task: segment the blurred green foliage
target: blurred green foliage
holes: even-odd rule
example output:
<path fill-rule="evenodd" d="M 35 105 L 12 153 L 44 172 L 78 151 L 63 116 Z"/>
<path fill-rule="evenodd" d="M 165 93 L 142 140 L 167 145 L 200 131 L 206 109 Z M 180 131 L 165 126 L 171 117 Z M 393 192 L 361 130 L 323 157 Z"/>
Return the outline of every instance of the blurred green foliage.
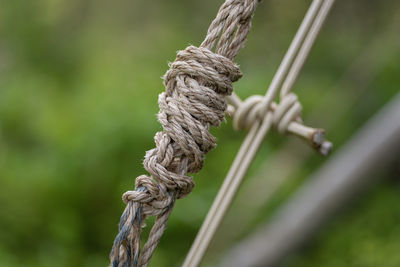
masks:
<path fill-rule="evenodd" d="M 398 181 L 385 181 L 383 184 L 375 185 L 377 187 L 367 193 L 367 197 L 360 199 L 354 205 L 325 228 L 323 232 L 316 237 L 310 245 L 306 247 L 296 255 L 288 259 L 284 266 L 288 267 L 295 266 L 318 266 L 323 265 L 328 267 L 345 266 L 388 266 L 392 267 L 399 266 L 400 262 L 399 248 L 400 232 L 399 219 L 400 221 L 400 210 L 399 205 L 392 205 L 400 201 L 399 186 Z"/>
<path fill-rule="evenodd" d="M 153 147 L 153 135 L 160 127 L 156 120 L 157 96 L 163 89 L 160 78 L 167 69 L 167 61 L 173 61 L 176 50 L 200 43 L 221 2 L 209 0 L 203 1 L 112 1 L 42 0 L 35 1 L 7 0 L 2 2 L 0 15 L 0 266 L 105 266 L 123 206 L 120 195 L 134 186 L 134 178 L 144 172 L 141 163 L 145 151 Z M 338 1 L 295 88 L 303 104 L 305 121 L 309 116 L 317 126 L 330 128 L 328 135 L 338 148 L 373 114 L 398 92 L 400 64 L 399 36 L 397 30 L 400 6 L 397 1 Z M 391 220 L 393 214 L 398 213 L 399 188 L 396 180 L 393 186 L 379 186 L 346 216 L 333 224 L 303 256 L 295 256 L 290 266 L 400 266 L 400 259 L 396 252 L 400 250 L 398 220 Z M 212 130 L 218 139 L 218 147 L 208 155 L 204 170 L 195 176 L 196 188 L 187 199 L 178 201 L 165 234 L 152 262 L 152 266 L 178 266 L 189 247 L 245 134 L 232 131 L 229 119 L 221 128 Z M 241 97 L 263 93 L 309 4 L 299 0 L 263 1 L 257 11 L 247 45 L 237 58 L 245 77 L 235 85 L 236 90 Z M 274 199 L 274 208 L 266 207 L 266 214 L 270 213 L 324 160 L 315 155 L 307 159 L 296 176 Z M 249 176 L 265 158 L 274 155 L 287 137 L 272 134 L 261 149 Z M 317 103 L 328 93 L 329 100 L 323 107 Z M 361 63 L 347 75 L 349 66 L 361 59 Z"/>

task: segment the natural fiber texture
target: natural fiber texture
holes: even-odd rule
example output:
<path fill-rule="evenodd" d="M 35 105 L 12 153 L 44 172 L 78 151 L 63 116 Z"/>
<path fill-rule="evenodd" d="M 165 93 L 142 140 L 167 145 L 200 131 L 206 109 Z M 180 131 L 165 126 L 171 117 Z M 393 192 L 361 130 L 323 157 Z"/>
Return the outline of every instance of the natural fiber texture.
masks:
<path fill-rule="evenodd" d="M 231 0 L 224 3 L 221 7 L 215 19 L 210 26 L 206 37 L 200 47 L 189 46 L 185 50 L 178 52 L 176 60 L 170 65 L 170 69 L 164 77 L 165 92 L 159 95 L 159 104 L 160 110 L 158 118 L 164 130 L 155 135 L 156 148 L 147 152 L 144 161 L 144 168 L 149 172 L 150 176 L 143 175 L 136 178 L 136 189 L 125 193 L 122 198 L 127 205 L 120 221 L 118 234 L 114 242 L 110 257 L 112 267 L 133 266 L 147 266 L 154 251 L 158 244 L 166 225 L 176 199 L 181 198 L 190 193 L 194 185 L 192 178 L 185 174 L 198 172 L 202 168 L 205 154 L 215 147 L 215 139 L 209 132 L 210 126 L 217 126 L 223 121 L 227 105 L 225 97 L 233 92 L 232 83 L 238 80 L 242 76 L 239 68 L 232 61 L 244 44 L 251 25 L 251 19 L 255 10 L 258 0 Z M 143 223 L 147 216 L 157 216 L 146 243 L 140 253 L 140 237 Z M 215 53 L 211 51 L 215 48 Z"/>

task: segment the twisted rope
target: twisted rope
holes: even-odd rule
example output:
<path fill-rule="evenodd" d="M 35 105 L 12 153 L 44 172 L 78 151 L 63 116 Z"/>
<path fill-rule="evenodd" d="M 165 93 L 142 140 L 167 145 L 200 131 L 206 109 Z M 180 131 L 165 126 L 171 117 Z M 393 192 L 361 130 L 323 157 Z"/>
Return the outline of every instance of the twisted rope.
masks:
<path fill-rule="evenodd" d="M 164 77 L 165 92 L 160 94 L 158 102 L 160 109 L 158 119 L 164 130 L 155 135 L 156 148 L 146 152 L 144 166 L 151 176 L 143 175 L 136 178 L 135 190 L 126 192 L 123 196 L 123 200 L 127 205 L 120 219 L 119 232 L 114 241 L 110 257 L 112 267 L 147 266 L 155 249 L 158 244 L 167 224 L 168 218 L 172 211 L 175 200 L 183 197 L 190 193 L 194 186 L 193 179 L 185 174 L 198 172 L 202 168 L 205 154 L 215 147 L 215 139 L 209 132 L 210 126 L 219 126 L 224 119 L 225 112 L 227 105 L 225 97 L 233 92 L 232 83 L 238 80 L 242 75 L 237 65 L 232 62 L 239 50 L 244 46 L 258 0 L 231 0 L 225 2 L 221 7 L 216 17 L 210 26 L 206 37 L 200 47 L 189 46 L 185 50 L 178 52 L 177 56 Z M 147 242 L 140 252 L 140 238 L 145 219 L 149 216 L 156 216 L 156 220 L 150 232 Z M 215 54 L 211 51 L 215 46 Z"/>

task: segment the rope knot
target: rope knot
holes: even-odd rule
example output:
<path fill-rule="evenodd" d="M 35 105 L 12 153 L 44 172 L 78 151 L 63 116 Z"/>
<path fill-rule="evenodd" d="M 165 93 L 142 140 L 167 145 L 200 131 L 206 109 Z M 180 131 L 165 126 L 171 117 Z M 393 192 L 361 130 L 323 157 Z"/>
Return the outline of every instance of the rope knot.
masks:
<path fill-rule="evenodd" d="M 218 126 L 224 118 L 224 113 L 227 105 L 224 97 L 232 92 L 232 82 L 237 81 L 242 75 L 238 66 L 229 59 L 221 55 L 216 54 L 205 48 L 190 46 L 184 50 L 178 52 L 176 60 L 172 63 L 164 78 L 166 92 L 159 95 L 159 101 L 160 111 L 158 117 L 164 131 L 156 134 L 155 138 L 156 148 L 148 151 L 145 156 L 144 167 L 152 176 L 142 175 L 136 179 L 136 190 L 126 192 L 123 196 L 124 203 L 134 202 L 142 204 L 144 215 L 160 215 L 171 205 L 175 198 L 181 198 L 190 193 L 194 185 L 192 178 L 184 174 L 198 171 L 203 167 L 204 154 L 215 147 L 215 139 L 209 132 L 209 125 Z"/>
<path fill-rule="evenodd" d="M 232 62 L 239 50 L 243 47 L 250 28 L 250 21 L 258 0 L 231 0 L 225 2 L 210 27 L 206 38 L 200 47 L 190 46 L 184 50 L 177 53 L 176 60 L 170 64 L 170 68 L 163 77 L 164 81 L 165 91 L 159 95 L 158 103 L 160 108 L 158 119 L 162 126 L 163 131 L 156 134 L 155 138 L 156 148 L 147 151 L 143 165 L 150 175 L 146 176 L 141 176 L 136 179 L 136 189 L 125 193 L 122 198 L 127 205 L 121 217 L 119 227 L 119 233 L 116 237 L 110 257 L 113 267 L 130 266 L 147 266 L 153 252 L 166 226 L 167 220 L 176 199 L 181 198 L 190 193 L 194 185 L 193 179 L 186 173 L 197 173 L 202 167 L 206 153 L 216 146 L 215 139 L 209 131 L 211 126 L 219 126 L 224 119 L 227 106 L 225 97 L 233 92 L 232 83 L 238 80 L 242 75 L 237 65 Z M 141 231 L 145 218 L 150 215 L 158 215 L 139 259 Z"/>
<path fill-rule="evenodd" d="M 170 66 L 170 68 L 164 76 L 165 92 L 159 95 L 159 104 L 160 110 L 158 118 L 163 127 L 166 141 L 156 145 L 157 149 L 165 151 L 162 146 L 174 145 L 170 159 L 181 161 L 187 158 L 187 172 L 196 173 L 202 168 L 205 154 L 215 147 L 215 139 L 209 131 L 210 126 L 218 126 L 224 119 L 227 106 L 225 96 L 231 94 L 233 89 L 232 84 L 242 76 L 239 67 L 228 58 L 212 52 L 208 48 L 190 46 L 183 50 L 178 52 L 176 59 Z M 193 187 L 186 177 L 170 176 L 177 171 L 170 171 L 166 177 L 167 186 L 174 187 L 174 182 L 184 181 L 190 189 Z M 154 156 L 152 162 L 147 155 L 146 159 L 154 166 L 161 161 L 161 156 L 156 160 Z M 158 170 L 151 174 L 156 179 L 162 173 Z M 185 194 L 191 191 L 189 190 L 180 190 Z M 167 165 L 161 164 L 167 169 Z M 182 185 L 177 187 L 182 189 Z"/>
<path fill-rule="evenodd" d="M 158 215 L 162 214 L 171 204 L 173 200 L 170 194 L 166 190 L 162 190 L 160 186 L 155 183 L 151 177 L 144 175 L 142 175 L 136 178 L 136 189 L 132 191 L 128 191 L 124 193 L 122 197 L 123 200 L 127 205 L 130 201 L 142 204 L 143 214 L 147 216 Z"/>

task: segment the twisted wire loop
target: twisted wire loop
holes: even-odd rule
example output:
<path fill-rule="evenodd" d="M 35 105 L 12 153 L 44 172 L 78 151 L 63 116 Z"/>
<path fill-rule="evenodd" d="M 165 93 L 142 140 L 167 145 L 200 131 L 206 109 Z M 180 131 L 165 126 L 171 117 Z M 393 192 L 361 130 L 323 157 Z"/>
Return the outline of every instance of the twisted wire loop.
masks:
<path fill-rule="evenodd" d="M 301 117 L 302 106 L 297 97 L 294 93 L 289 93 L 282 98 L 278 105 L 271 105 L 274 110 L 273 123 L 274 127 L 278 130 L 279 133 L 283 134 L 287 131 L 291 122 L 296 121 L 300 123 L 302 122 Z"/>
<path fill-rule="evenodd" d="M 325 131 L 322 129 L 309 127 L 304 125 L 301 118 L 302 105 L 301 105 L 296 94 L 291 92 L 280 96 L 280 103 L 272 102 L 268 108 L 264 107 L 264 101 L 265 96 L 257 95 L 250 96 L 238 105 L 230 109 L 230 114 L 233 118 L 233 125 L 236 130 L 243 129 L 250 129 L 256 122 L 261 120 L 267 114 L 263 114 L 263 112 L 271 113 L 272 117 L 271 124 L 278 132 L 282 134 L 289 133 L 297 135 L 305 140 L 316 150 L 321 154 L 325 156 L 329 154 L 332 148 L 332 143 L 325 139 Z"/>
<path fill-rule="evenodd" d="M 290 123 L 295 121 L 299 123 L 302 123 L 301 116 L 302 107 L 295 93 L 290 93 L 282 97 L 279 103 L 272 102 L 267 112 L 272 112 L 272 126 L 277 129 L 279 133 L 283 134 L 287 132 L 289 127 Z M 258 120 L 266 115 L 260 115 L 260 113 L 263 109 L 263 103 L 264 96 L 258 95 L 253 95 L 246 99 L 237 109 L 234 114 L 233 119 L 233 124 L 235 129 L 248 129 Z"/>
<path fill-rule="evenodd" d="M 233 89 L 232 84 L 242 76 L 238 66 L 232 62 L 239 50 L 243 47 L 251 25 L 251 19 L 254 13 L 258 0 L 231 0 L 225 2 L 221 7 L 216 17 L 210 26 L 206 37 L 200 47 L 190 46 L 183 51 L 179 51 L 176 58 L 164 76 L 165 91 L 159 95 L 158 103 L 160 108 L 158 119 L 164 130 L 155 134 L 155 148 L 146 152 L 143 165 L 150 175 L 142 175 L 136 178 L 135 190 L 124 193 L 123 200 L 127 205 L 120 219 L 119 232 L 115 240 L 110 254 L 111 266 L 116 267 L 147 266 L 154 251 L 164 231 L 176 199 L 182 198 L 191 192 L 194 186 L 193 179 L 186 173 L 196 173 L 202 168 L 205 154 L 216 146 L 215 139 L 209 132 L 210 126 L 219 126 L 224 119 L 227 103 L 225 97 L 231 94 Z M 150 232 L 147 242 L 140 252 L 140 238 L 145 219 L 149 216 L 156 216 L 156 220 Z"/>

